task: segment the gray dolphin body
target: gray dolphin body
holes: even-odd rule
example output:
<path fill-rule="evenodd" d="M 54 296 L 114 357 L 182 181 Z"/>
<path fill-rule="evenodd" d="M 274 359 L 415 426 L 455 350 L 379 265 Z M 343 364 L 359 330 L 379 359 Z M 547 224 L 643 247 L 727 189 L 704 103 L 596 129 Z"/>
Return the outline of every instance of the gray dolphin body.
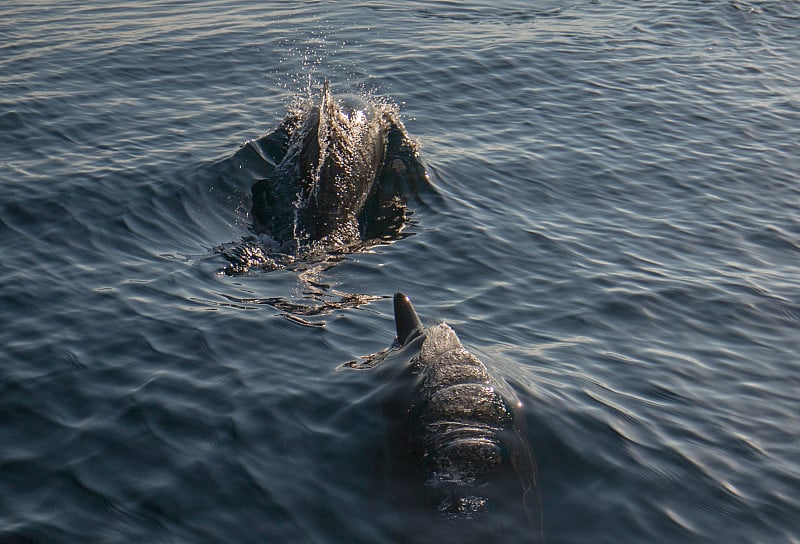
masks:
<path fill-rule="evenodd" d="M 255 232 L 271 235 L 277 242 L 295 242 L 300 245 L 320 241 L 329 245 L 340 245 L 364 239 L 384 236 L 384 230 L 403 222 L 406 195 L 417 191 L 426 180 L 425 170 L 395 111 L 388 106 L 371 103 L 362 97 L 346 95 L 339 97 L 332 95 L 326 81 L 318 102 L 290 113 L 274 132 L 246 144 L 243 154 L 257 155 L 266 175 L 252 186 L 252 217 Z"/>
<path fill-rule="evenodd" d="M 492 508 L 499 496 L 507 503 L 509 490 L 521 492 L 515 503 L 521 506 L 530 525 L 534 525 L 527 507 L 528 498 L 535 485 L 535 468 L 528 444 L 518 401 L 509 400 L 480 360 L 464 348 L 453 330 L 444 323 L 425 329 L 406 295 L 398 293 L 394 296 L 394 311 L 399 349 L 418 348 L 419 352 L 412 360 L 416 381 L 415 393 L 407 412 L 407 427 L 412 438 L 410 448 L 422 469 L 425 485 L 433 492 L 437 510 L 447 518 L 473 518 Z"/>

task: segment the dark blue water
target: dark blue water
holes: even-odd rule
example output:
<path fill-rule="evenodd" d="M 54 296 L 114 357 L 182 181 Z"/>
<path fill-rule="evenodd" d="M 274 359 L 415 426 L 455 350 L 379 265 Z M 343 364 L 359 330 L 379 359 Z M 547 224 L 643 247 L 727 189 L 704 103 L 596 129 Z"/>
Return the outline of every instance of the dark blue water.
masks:
<path fill-rule="evenodd" d="M 0 542 L 384 542 L 447 541 L 448 527 L 390 498 L 378 466 L 387 425 L 374 405 L 377 373 L 335 369 L 340 364 L 386 348 L 394 337 L 390 294 L 407 292 L 428 325 L 446 319 L 465 343 L 521 400 L 538 471 L 539 511 L 545 542 L 798 542 L 800 538 L 800 219 L 800 3 L 743 1 L 610 3 L 597 1 L 261 2 L 3 3 L 0 13 Z M 272 129 L 297 99 L 316 91 L 325 77 L 337 92 L 379 95 L 398 104 L 408 133 L 418 141 L 435 189 L 420 195 L 403 239 L 329 262 L 233 277 L 222 274 L 226 257 L 214 249 L 249 234 L 249 186 L 219 172 L 242 142 Z M 501 511 L 473 526 L 499 542 L 518 541 L 527 529 Z"/>

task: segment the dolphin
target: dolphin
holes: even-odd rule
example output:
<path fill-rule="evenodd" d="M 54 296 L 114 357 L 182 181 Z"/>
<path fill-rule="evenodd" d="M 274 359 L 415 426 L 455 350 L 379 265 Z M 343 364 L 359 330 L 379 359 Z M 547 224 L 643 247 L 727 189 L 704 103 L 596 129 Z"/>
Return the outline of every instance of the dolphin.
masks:
<path fill-rule="evenodd" d="M 535 486 L 535 467 L 527 439 L 519 402 L 506 392 L 477 357 L 465 349 L 453 329 L 443 323 L 425 329 L 408 296 L 396 292 L 394 299 L 397 350 L 412 350 L 411 365 L 416 379 L 414 394 L 410 396 L 410 405 L 402 411 L 405 415 L 404 432 L 411 437 L 409 448 L 421 470 L 425 486 L 433 493 L 437 511 L 447 519 L 474 518 L 495 507 L 498 500 L 508 502 L 508 497 L 502 497 L 511 490 L 518 492 L 516 504 L 521 506 L 531 528 L 536 524 L 528 509 L 528 499 Z"/>
<path fill-rule="evenodd" d="M 236 183 L 249 184 L 251 196 L 250 206 L 251 232 L 240 240 L 215 247 L 231 263 L 223 270 L 228 275 L 244 274 L 253 269 L 274 270 L 308 263 L 327 262 L 329 257 L 404 238 L 407 234 L 402 232 L 409 216 L 408 201 L 424 190 L 432 190 L 427 171 L 419 156 L 418 145 L 408 135 L 395 105 L 374 98 L 357 95 L 334 95 L 326 79 L 319 94 L 293 106 L 276 128 L 259 138 L 246 141 L 233 155 L 217 163 L 220 175 Z"/>
<path fill-rule="evenodd" d="M 280 243 L 290 242 L 298 246 L 320 242 L 326 245 L 339 246 L 383 235 L 383 230 L 403 223 L 406 195 L 415 193 L 428 178 L 418 156 L 415 144 L 409 140 L 396 112 L 391 108 L 354 95 L 333 96 L 326 79 L 318 101 L 290 113 L 275 131 L 258 140 L 248 142 L 241 154 L 243 158 L 258 158 L 264 176 L 251 187 L 253 229 L 260 234 L 267 234 Z"/>

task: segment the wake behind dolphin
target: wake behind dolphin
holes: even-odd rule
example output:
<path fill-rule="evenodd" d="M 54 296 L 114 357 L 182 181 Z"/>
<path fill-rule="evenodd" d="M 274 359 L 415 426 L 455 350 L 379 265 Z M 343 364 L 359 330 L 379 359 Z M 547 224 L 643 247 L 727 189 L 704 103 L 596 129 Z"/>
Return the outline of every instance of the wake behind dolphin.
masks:
<path fill-rule="evenodd" d="M 232 166 L 253 174 L 251 215 L 253 231 L 259 236 L 256 244 L 233 244 L 222 251 L 232 263 L 232 272 L 246 271 L 255 257 L 267 254 L 288 254 L 296 258 L 327 251 L 343 251 L 371 241 L 398 239 L 407 217 L 406 205 L 408 197 L 416 194 L 427 182 L 427 175 L 419 157 L 416 144 L 409 138 L 394 106 L 354 95 L 334 96 L 326 80 L 317 101 L 309 101 L 291 110 L 277 128 L 259 139 L 246 142 L 231 160 Z"/>

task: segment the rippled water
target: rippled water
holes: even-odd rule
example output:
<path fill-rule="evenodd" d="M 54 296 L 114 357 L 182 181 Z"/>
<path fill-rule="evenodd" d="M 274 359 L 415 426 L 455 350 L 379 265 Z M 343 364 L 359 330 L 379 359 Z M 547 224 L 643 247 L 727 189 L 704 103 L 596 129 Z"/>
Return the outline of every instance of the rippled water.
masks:
<path fill-rule="evenodd" d="M 482 541 L 516 541 L 530 534 L 511 514 L 449 525 L 394 498 L 381 466 L 387 431 L 375 401 L 381 374 L 335 368 L 388 346 L 393 338 L 391 293 L 407 292 L 428 325 L 446 318 L 464 343 L 520 397 L 538 470 L 541 529 L 546 542 L 797 542 L 800 537 L 800 401 L 800 221 L 800 78 L 799 3 L 742 1 L 609 3 L 596 1 L 216 2 L 4 3 L 0 9 L 0 242 L 0 540 L 11 542 L 409 542 L 482 535 Z M 315 90 L 325 77 L 337 92 L 381 95 L 397 103 L 409 134 L 417 139 L 434 188 L 420 195 L 404 239 L 326 262 L 234 277 L 221 273 L 227 261 L 216 249 L 249 233 L 249 185 L 220 174 L 219 166 L 246 141 L 274 128 L 297 98 Z"/>

